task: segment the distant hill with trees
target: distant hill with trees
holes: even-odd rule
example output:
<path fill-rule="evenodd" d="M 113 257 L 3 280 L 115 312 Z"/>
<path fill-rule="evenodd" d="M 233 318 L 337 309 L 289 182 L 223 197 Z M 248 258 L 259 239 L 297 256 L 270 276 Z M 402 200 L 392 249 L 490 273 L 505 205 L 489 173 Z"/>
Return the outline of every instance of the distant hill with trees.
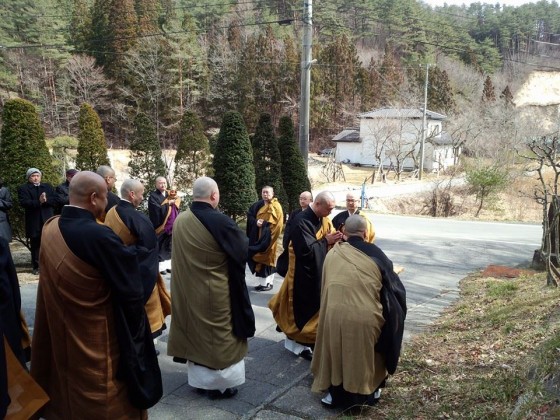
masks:
<path fill-rule="evenodd" d="M 260 113 L 268 112 L 275 127 L 283 114 L 297 122 L 303 2 L 294 0 L 259 0 L 234 2 L 185 0 L 20 0 L 4 4 L 0 33 L 0 106 L 10 97 L 18 96 L 33 103 L 38 109 L 48 137 L 77 136 L 79 107 L 87 101 L 99 115 L 108 145 L 127 148 L 135 133 L 134 116 L 143 112 L 153 123 L 161 148 L 176 148 L 181 136 L 181 119 L 187 109 L 200 116 L 204 130 L 219 128 L 225 111 L 235 110 L 241 114 L 250 133 L 254 132 Z M 488 3 L 433 8 L 416 0 L 321 0 L 313 4 L 314 43 L 313 57 L 318 59 L 312 70 L 311 121 L 311 150 L 319 150 L 342 128 L 353 125 L 359 112 L 385 106 L 422 106 L 425 64 L 430 64 L 428 109 L 445 113 L 458 122 L 489 103 L 485 80 L 493 83 L 499 105 L 500 91 L 513 94 L 530 71 L 537 69 L 560 70 L 560 8 L 556 2 L 541 1 L 517 7 Z M 466 142 L 476 149 L 477 139 L 467 135 Z M 464 123 L 450 128 L 453 132 L 465 128 Z"/>

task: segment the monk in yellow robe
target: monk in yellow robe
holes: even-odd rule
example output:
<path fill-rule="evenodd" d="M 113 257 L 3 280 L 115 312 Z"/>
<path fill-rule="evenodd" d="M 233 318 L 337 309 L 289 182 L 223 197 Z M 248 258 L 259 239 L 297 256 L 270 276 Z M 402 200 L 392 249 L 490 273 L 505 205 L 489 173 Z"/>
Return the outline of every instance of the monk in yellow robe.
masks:
<path fill-rule="evenodd" d="M 249 268 L 259 281 L 259 285 L 255 287 L 255 291 L 268 291 L 272 289 L 276 263 L 276 259 L 277 241 L 281 233 L 284 223 L 284 217 L 282 208 L 278 200 L 274 195 L 274 189 L 270 186 L 263 186 L 261 193 L 262 199 L 253 204 L 249 209 L 247 215 L 247 227 L 246 229 L 250 247 L 254 246 L 260 241 L 265 242 L 261 245 L 265 249 L 252 255 L 248 262 Z M 268 239 L 268 232 L 266 232 L 267 238 L 263 238 L 266 229 L 270 229 L 270 239 Z"/>

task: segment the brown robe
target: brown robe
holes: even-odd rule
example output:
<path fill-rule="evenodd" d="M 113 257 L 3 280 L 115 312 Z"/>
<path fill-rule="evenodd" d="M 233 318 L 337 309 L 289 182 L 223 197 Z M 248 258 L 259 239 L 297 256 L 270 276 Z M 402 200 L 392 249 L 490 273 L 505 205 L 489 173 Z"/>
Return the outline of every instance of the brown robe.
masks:
<path fill-rule="evenodd" d="M 382 287 L 381 273 L 376 263 L 367 255 L 348 243 L 337 243 L 326 257 L 323 268 L 323 279 L 319 317 L 319 328 L 311 368 L 314 378 L 312 392 L 326 391 L 331 385 L 337 386 L 342 384 L 345 391 L 365 395 L 372 394 L 387 376 L 383 354 L 374 351 L 384 323 L 382 304 L 380 300 L 380 291 Z"/>
<path fill-rule="evenodd" d="M 165 317 L 171 314 L 171 297 L 162 277 L 158 271 L 156 283 L 150 296 L 145 306 L 146 311 L 150 325 L 151 332 L 154 333 L 161 331 L 165 323 Z M 126 246 L 136 243 L 137 239 L 131 232 L 121 219 L 115 206 L 107 213 L 104 224 L 111 228 L 121 239 Z"/>
<path fill-rule="evenodd" d="M 46 419 L 147 419 L 147 411 L 135 408 L 130 404 L 125 383 L 116 379 L 116 373 L 119 362 L 119 346 L 117 340 L 110 286 L 100 275 L 99 271 L 75 256 L 66 244 L 59 229 L 57 217 L 45 223 L 44 231 L 49 239 L 49 245 L 42 248 L 41 259 L 48 259 L 50 263 L 41 265 L 41 275 L 37 293 L 37 301 L 33 339 L 32 366 L 31 374 L 48 394 L 57 396 L 48 403 L 42 414 Z M 80 331 L 88 333 L 77 335 L 73 331 Z M 52 325 L 60 325 L 60 328 L 50 329 Z"/>

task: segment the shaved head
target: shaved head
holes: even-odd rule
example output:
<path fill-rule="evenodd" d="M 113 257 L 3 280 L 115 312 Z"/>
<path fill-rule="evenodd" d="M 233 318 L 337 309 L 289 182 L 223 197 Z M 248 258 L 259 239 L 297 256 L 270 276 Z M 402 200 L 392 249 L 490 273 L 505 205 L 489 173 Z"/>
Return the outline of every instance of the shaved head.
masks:
<path fill-rule="evenodd" d="M 348 237 L 353 236 L 363 236 L 367 229 L 367 223 L 364 217 L 357 215 L 351 215 L 346 219 L 344 227 L 345 228 L 344 232 Z"/>
<path fill-rule="evenodd" d="M 76 206 L 88 210 L 97 218 L 102 215 L 107 204 L 107 185 L 104 179 L 99 175 L 93 172 L 87 171 L 80 171 L 72 179 L 69 186 L 69 205 Z"/>
<path fill-rule="evenodd" d="M 208 177 L 199 177 L 193 184 L 193 201 L 198 201 L 205 202 L 211 204 L 215 209 L 219 203 L 219 191 L 217 183 L 212 178 Z"/>
<path fill-rule="evenodd" d="M 335 198 L 333 194 L 329 191 L 325 191 L 320 193 L 316 196 L 314 201 L 311 207 L 315 214 L 319 217 L 326 217 L 331 213 L 335 206 Z"/>
<path fill-rule="evenodd" d="M 306 209 L 313 200 L 312 193 L 308 191 L 305 191 L 300 194 L 299 198 L 299 202 L 300 206 L 302 209 Z"/>

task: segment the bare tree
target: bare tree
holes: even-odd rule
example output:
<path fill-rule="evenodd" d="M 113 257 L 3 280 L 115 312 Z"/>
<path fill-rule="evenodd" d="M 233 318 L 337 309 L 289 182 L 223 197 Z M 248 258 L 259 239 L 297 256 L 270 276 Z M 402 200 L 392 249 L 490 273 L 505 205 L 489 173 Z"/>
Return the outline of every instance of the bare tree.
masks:
<path fill-rule="evenodd" d="M 373 156 L 378 167 L 373 170 L 371 177 L 371 184 L 374 184 L 377 175 L 381 180 L 385 180 L 384 166 L 384 162 L 386 155 L 387 144 L 392 141 L 397 137 L 400 137 L 399 124 L 397 120 L 385 118 L 381 118 L 376 120 L 375 119 L 375 124 L 368 125 L 368 129 L 364 134 L 371 139 Z"/>
<path fill-rule="evenodd" d="M 558 136 L 545 136 L 532 140 L 527 146 L 530 152 L 522 156 L 529 161 L 530 170 L 535 171 L 540 182 L 540 187 L 535 188 L 534 197 L 536 201 L 542 205 L 543 213 L 543 233 L 541 243 L 540 254 L 547 272 L 547 284 L 557 287 L 560 280 L 560 269 L 558 257 L 560 252 L 560 206 L 558 188 L 558 183 L 560 179 L 560 157 L 558 153 L 560 149 L 560 142 Z"/>
<path fill-rule="evenodd" d="M 66 122 L 66 132 L 70 134 L 78 119 L 79 110 L 82 103 L 86 102 L 91 104 L 93 108 L 100 112 L 107 111 L 114 107 L 114 103 L 111 99 L 111 93 L 109 87 L 112 81 L 105 77 L 101 68 L 95 65 L 95 58 L 84 55 L 74 55 L 68 61 L 64 69 L 63 75 L 58 82 L 58 90 L 60 93 L 60 113 L 64 114 L 58 117 Z"/>

